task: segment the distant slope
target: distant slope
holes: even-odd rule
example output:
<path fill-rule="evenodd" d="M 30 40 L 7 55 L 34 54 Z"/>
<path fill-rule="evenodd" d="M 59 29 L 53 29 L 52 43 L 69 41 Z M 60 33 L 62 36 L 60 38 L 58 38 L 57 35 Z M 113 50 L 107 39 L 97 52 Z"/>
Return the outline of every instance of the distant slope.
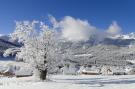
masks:
<path fill-rule="evenodd" d="M 75 61 L 81 64 L 89 64 L 100 60 L 102 62 L 107 61 L 111 63 L 112 61 L 116 61 L 118 65 L 119 63 L 120 62 L 126 60 L 135 60 L 135 33 L 131 33 L 131 34 L 115 36 L 116 37 L 108 37 L 98 43 L 95 44 L 96 40 L 94 39 L 90 39 L 89 41 L 85 42 L 79 42 L 75 43 L 67 41 L 64 40 L 59 43 L 59 47 L 60 46 L 62 51 L 61 54 L 65 54 L 66 53 L 65 49 L 66 49 L 70 50 L 70 54 L 73 55 L 86 55 L 88 54 L 92 56 L 83 56 L 85 57 L 79 56 L 72 58 Z M 18 42 L 14 42 L 10 41 L 10 38 L 11 37 L 2 35 L 1 37 L 0 35 L 0 56 L 2 56 L 5 50 L 9 48 L 20 47 L 20 44 Z"/>
<path fill-rule="evenodd" d="M 4 51 L 9 48 L 18 47 L 20 47 L 19 43 L 15 42 L 11 42 L 10 40 L 11 38 L 9 36 L 3 35 L 1 36 L 0 37 L 0 56 L 3 56 Z"/>
<path fill-rule="evenodd" d="M 133 38 L 133 34 L 132 33 L 132 37 L 128 36 L 128 38 L 117 37 L 113 38 L 114 37 L 110 38 L 112 37 L 105 38 L 105 39 L 101 41 L 97 44 L 91 43 L 95 41 L 82 42 L 76 43 L 69 42 L 65 42 L 61 43 L 62 50 L 63 49 L 70 49 L 70 54 L 74 55 L 83 54 L 83 55 L 86 54 L 90 54 L 93 56 L 83 56 L 85 57 L 80 56 L 73 58 L 74 60 L 75 61 L 79 63 L 80 64 L 92 64 L 96 62 L 99 63 L 99 62 L 104 63 L 111 65 L 125 65 L 128 63 L 123 61 L 128 60 L 135 60 L 135 38 Z"/>

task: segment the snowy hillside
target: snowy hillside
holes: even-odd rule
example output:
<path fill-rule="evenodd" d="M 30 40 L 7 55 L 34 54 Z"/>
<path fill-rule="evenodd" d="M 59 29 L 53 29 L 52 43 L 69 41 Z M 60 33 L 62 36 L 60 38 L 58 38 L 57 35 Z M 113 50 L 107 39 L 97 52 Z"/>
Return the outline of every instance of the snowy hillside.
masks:
<path fill-rule="evenodd" d="M 0 57 L 1 57 L 6 49 L 10 48 L 19 47 L 20 46 L 16 41 L 12 41 L 10 37 L 5 35 L 0 35 Z"/>
<path fill-rule="evenodd" d="M 118 38 L 121 39 L 135 39 L 135 33 L 133 31 L 132 33 L 126 34 L 122 35 L 124 34 L 113 36 L 115 37 L 111 37 L 111 38 L 118 39 Z"/>
<path fill-rule="evenodd" d="M 79 63 L 84 63 L 90 62 L 94 60 L 94 61 L 98 59 L 99 60 L 108 60 L 112 59 L 117 60 L 121 59 L 122 60 L 130 60 L 128 59 L 134 60 L 132 59 L 135 55 L 134 47 L 135 43 L 135 34 L 133 33 L 129 33 L 131 34 L 123 35 L 118 35 L 114 37 L 106 38 L 98 43 L 95 44 L 95 43 L 94 39 L 90 40 L 86 42 L 79 42 L 75 43 L 67 41 L 65 41 L 65 40 L 60 43 L 59 44 L 61 48 L 61 50 L 69 49 L 73 55 L 92 54 L 91 55 L 93 56 L 89 57 L 85 57 L 85 62 L 84 62 L 84 58 L 81 56 L 76 57 L 75 60 L 76 60 L 76 58 Z M 3 35 L 1 35 L 0 38 L 0 52 L 2 56 L 3 54 L 3 52 L 8 48 L 14 48 L 20 46 L 17 42 L 12 42 L 10 39 L 10 37 Z M 64 50 L 63 53 L 65 53 Z M 113 59 L 114 56 L 115 55 L 115 59 L 114 57 Z M 116 56 L 115 54 L 117 54 Z M 101 57 L 102 55 L 102 59 Z"/>
<path fill-rule="evenodd" d="M 73 60 L 76 61 L 80 64 L 82 65 L 87 64 L 93 64 L 96 60 L 97 62 L 102 61 L 100 62 L 108 61 L 108 64 L 110 61 L 110 66 L 112 61 L 112 60 L 116 62 L 117 64 L 121 64 L 120 62 L 124 61 L 125 60 L 134 60 L 135 56 L 135 38 L 134 40 L 132 35 L 131 37 L 132 38 L 127 39 L 123 39 L 118 37 L 114 39 L 115 38 L 106 38 L 97 44 L 91 43 L 95 41 L 81 42 L 76 43 L 68 42 L 63 42 L 60 44 L 58 45 L 60 45 L 62 50 L 68 49 L 69 51 L 70 49 L 70 55 L 74 55 L 75 56 L 71 58 L 75 59 Z M 86 56 L 88 54 L 91 56 Z M 126 63 L 124 64 L 122 65 L 124 65 L 128 64 Z M 117 65 L 115 64 L 114 64 L 112 65 Z M 133 36 L 133 33 L 131 33 L 132 34 Z"/>

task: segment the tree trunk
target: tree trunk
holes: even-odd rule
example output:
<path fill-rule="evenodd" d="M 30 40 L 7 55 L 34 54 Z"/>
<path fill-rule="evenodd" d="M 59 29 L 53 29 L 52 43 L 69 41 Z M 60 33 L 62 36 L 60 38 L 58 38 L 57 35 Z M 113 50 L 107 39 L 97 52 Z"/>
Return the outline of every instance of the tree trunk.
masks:
<path fill-rule="evenodd" d="M 46 80 L 47 73 L 47 69 L 43 70 L 40 70 L 40 79 L 42 80 Z"/>

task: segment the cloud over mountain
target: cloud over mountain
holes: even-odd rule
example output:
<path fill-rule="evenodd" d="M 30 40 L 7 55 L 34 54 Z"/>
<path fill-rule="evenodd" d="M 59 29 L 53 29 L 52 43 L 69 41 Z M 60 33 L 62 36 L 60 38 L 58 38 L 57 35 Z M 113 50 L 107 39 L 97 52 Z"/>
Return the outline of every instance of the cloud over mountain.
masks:
<path fill-rule="evenodd" d="M 65 17 L 64 18 L 64 19 L 59 23 L 61 28 L 63 29 L 61 29 L 62 33 L 62 37 L 63 37 L 70 41 L 85 41 L 89 40 L 90 36 L 93 34 L 96 29 L 95 27 L 90 25 L 87 21 L 73 18 L 74 17 L 67 16 Z"/>
<path fill-rule="evenodd" d="M 107 31 L 108 34 L 112 35 L 116 35 L 121 33 L 121 28 L 117 23 L 115 20 L 109 27 Z"/>
<path fill-rule="evenodd" d="M 55 28 L 59 28 L 59 30 L 61 33 L 61 37 L 67 39 L 69 41 L 75 42 L 82 41 L 87 41 L 93 39 L 94 36 L 94 38 L 97 42 L 102 41 L 105 37 L 110 36 L 114 36 L 121 33 L 121 28 L 117 23 L 116 21 L 113 22 L 106 31 L 104 30 L 105 31 L 98 29 L 96 28 L 98 27 L 93 26 L 86 20 L 77 19 L 70 16 L 66 16 L 62 19 L 59 21 L 56 20 L 53 16 L 49 16 L 50 20 L 53 24 Z"/>

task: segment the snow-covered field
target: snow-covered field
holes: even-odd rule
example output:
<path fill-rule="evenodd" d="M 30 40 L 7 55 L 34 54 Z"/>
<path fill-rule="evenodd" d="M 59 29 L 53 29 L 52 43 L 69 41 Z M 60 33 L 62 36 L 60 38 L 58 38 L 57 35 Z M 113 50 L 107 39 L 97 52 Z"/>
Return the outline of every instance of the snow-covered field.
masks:
<path fill-rule="evenodd" d="M 32 77 L 18 78 L 12 77 L 14 78 L 0 77 L 0 89 L 135 89 L 135 75 L 131 75 L 115 76 L 110 76 L 94 75 L 76 75 L 78 76 L 72 75 L 53 75 L 49 76 L 49 81 L 39 81 L 36 79 Z"/>
<path fill-rule="evenodd" d="M 47 81 L 40 81 L 34 77 L 23 77 L 19 78 L 13 77 L 0 77 L 0 89 L 121 89 L 135 89 L 135 75 L 118 75 L 120 76 L 112 75 L 49 75 Z M 13 67 L 14 70 L 13 64 L 17 68 L 18 67 L 27 69 L 31 66 L 26 63 L 17 62 L 11 61 L 0 61 L 0 69 L 2 70 L 9 68 Z"/>

